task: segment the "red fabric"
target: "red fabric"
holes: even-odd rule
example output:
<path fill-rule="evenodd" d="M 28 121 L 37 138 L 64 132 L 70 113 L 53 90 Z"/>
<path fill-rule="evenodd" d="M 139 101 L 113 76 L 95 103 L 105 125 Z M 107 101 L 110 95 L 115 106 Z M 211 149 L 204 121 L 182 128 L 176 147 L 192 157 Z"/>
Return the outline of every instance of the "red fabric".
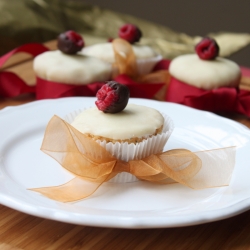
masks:
<path fill-rule="evenodd" d="M 3 66 L 6 61 L 13 55 L 19 52 L 22 52 L 30 54 L 34 57 L 46 51 L 48 51 L 48 48 L 41 44 L 37 43 L 31 43 L 29 44 L 25 44 L 19 47 L 14 49 L 1 57 L 0 58 L 0 67 Z"/>
<path fill-rule="evenodd" d="M 26 83 L 24 81 L 15 74 L 11 72 L 0 72 L 0 97 L 6 97 L 8 98 L 15 97 L 21 94 L 26 93 L 35 93 L 36 88 L 32 86 L 33 87 L 26 85 Z"/>
<path fill-rule="evenodd" d="M 250 92 L 246 90 L 241 90 L 237 88 L 222 87 L 217 89 L 209 90 L 205 90 L 191 86 L 176 79 L 173 76 L 170 81 L 170 82 L 166 96 L 166 101 L 173 102 L 199 109 L 214 112 L 236 112 L 244 114 L 250 117 Z M 250 70 L 244 69 L 245 73 L 250 74 Z"/>
<path fill-rule="evenodd" d="M 75 96 L 95 96 L 98 89 L 106 82 L 97 82 L 86 85 L 75 85 L 59 83 L 48 81 L 37 77 L 36 92 L 36 99 L 44 99 L 55 98 Z M 146 84 L 134 82 L 132 79 L 125 75 L 120 75 L 113 79 L 119 82 L 128 86 L 130 90 L 130 97 L 147 98 L 151 99 L 163 86 L 163 83 L 155 84 L 150 84 L 146 83 Z"/>
<path fill-rule="evenodd" d="M 164 83 L 141 83 L 133 81 L 131 78 L 125 75 L 118 75 L 114 80 L 122 84 L 124 84 L 128 86 L 130 90 L 130 96 L 133 97 L 143 98 L 152 99 L 157 92 L 166 84 Z"/>
<path fill-rule="evenodd" d="M 242 76 L 247 77 L 249 77 L 250 79 L 250 69 L 245 67 L 241 67 L 241 70 Z"/>
<path fill-rule="evenodd" d="M 155 65 L 155 66 L 153 70 L 154 71 L 161 70 L 165 70 L 163 69 L 168 70 L 169 66 L 171 62 L 172 61 L 164 59 L 160 61 Z"/>
<path fill-rule="evenodd" d="M 37 78 L 36 91 L 36 98 L 39 99 L 59 98 L 61 97 L 82 96 L 95 96 L 95 95 L 97 91 L 104 83 L 102 82 L 98 82 L 86 85 L 74 85 L 59 83 L 49 81 L 39 78 Z"/>
<path fill-rule="evenodd" d="M 20 77 L 15 74 L 11 72 L 5 71 L 0 71 L 0 97 L 14 97 L 24 93 L 35 93 L 36 89 L 35 87 L 28 86 Z M 46 51 L 48 51 L 48 48 L 47 48 L 41 44 L 33 43 L 29 44 L 26 44 L 19 47 L 13 50 L 1 57 L 0 58 L 0 68 L 4 65 L 7 60 L 13 55 L 17 53 L 22 52 L 30 54 L 34 57 Z"/>

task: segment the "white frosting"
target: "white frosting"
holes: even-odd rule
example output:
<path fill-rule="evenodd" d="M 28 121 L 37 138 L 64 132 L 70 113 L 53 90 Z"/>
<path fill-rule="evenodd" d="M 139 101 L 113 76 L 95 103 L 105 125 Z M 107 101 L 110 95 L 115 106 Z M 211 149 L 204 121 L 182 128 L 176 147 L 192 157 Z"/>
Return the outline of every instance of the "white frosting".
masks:
<path fill-rule="evenodd" d="M 100 43 L 102 44 L 97 44 L 90 46 L 85 47 L 82 51 L 81 53 L 85 55 L 96 57 L 102 60 L 106 61 L 110 63 L 114 63 L 115 61 L 114 52 L 113 48 L 112 43 Z M 151 47 L 147 46 L 132 45 L 133 50 L 137 59 L 145 59 L 155 57 L 157 56 L 157 54 Z"/>
<path fill-rule="evenodd" d="M 170 74 L 177 79 L 190 85 L 200 88 L 208 90 L 220 87 L 226 86 L 231 87 L 238 86 L 241 75 L 240 67 L 234 62 L 227 59 L 218 57 L 214 60 L 202 60 L 195 54 L 189 54 L 177 57 L 173 59 L 170 65 L 169 70 Z"/>
<path fill-rule="evenodd" d="M 110 64 L 96 58 L 82 55 L 78 54 L 74 55 L 69 55 L 65 54 L 58 50 L 56 51 L 51 51 L 45 52 L 35 57 L 33 67 L 36 74 L 40 78 L 56 82 L 59 82 L 69 84 L 86 84 L 98 81 L 108 81 L 111 77 L 112 67 Z"/>
<path fill-rule="evenodd" d="M 164 124 L 164 119 L 160 112 L 152 108 L 144 106 L 132 104 L 128 104 L 126 108 L 121 112 L 113 114 L 103 112 L 99 110 L 95 107 L 88 109 L 79 114 L 74 120 L 71 125 L 83 133 L 88 133 L 94 135 L 112 139 L 117 140 L 124 140 L 134 138 L 139 138 L 146 137 L 151 135 Z"/>

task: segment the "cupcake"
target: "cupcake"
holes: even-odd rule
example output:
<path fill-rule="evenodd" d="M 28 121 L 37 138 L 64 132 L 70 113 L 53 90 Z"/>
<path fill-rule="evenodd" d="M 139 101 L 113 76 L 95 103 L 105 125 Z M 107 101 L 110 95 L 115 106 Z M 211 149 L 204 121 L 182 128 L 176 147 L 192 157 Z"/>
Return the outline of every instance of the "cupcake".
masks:
<path fill-rule="evenodd" d="M 33 67 L 37 77 L 41 79 L 57 83 L 69 84 L 74 85 L 85 85 L 93 82 L 104 81 L 108 81 L 111 77 L 111 72 L 112 68 L 110 64 L 96 58 L 83 55 L 78 53 L 84 46 L 83 40 L 81 36 L 73 31 L 67 31 L 67 32 L 60 34 L 58 38 L 58 50 L 45 52 L 37 56 L 34 60 Z"/>
<path fill-rule="evenodd" d="M 146 74 L 151 72 L 156 64 L 158 62 L 163 58 L 155 52 L 151 47 L 147 46 L 137 45 L 133 45 L 132 48 L 135 55 L 137 68 L 138 68 L 138 73 L 141 74 Z M 82 54 L 88 56 L 94 57 L 99 59 L 112 65 L 115 63 L 115 55 L 112 43 L 100 43 L 102 44 L 97 44 L 90 46 L 85 47 L 82 51 Z"/>
<path fill-rule="evenodd" d="M 141 45 L 137 43 L 141 39 L 142 33 L 138 27 L 131 24 L 127 24 L 122 26 L 119 30 L 118 39 L 114 39 L 112 42 L 97 44 L 90 46 L 85 47 L 81 52 L 82 54 L 100 59 L 113 65 L 116 61 L 115 54 L 115 50 L 113 42 L 118 40 L 122 42 L 121 40 L 126 41 L 128 48 L 128 44 L 131 44 L 133 54 L 134 54 L 139 75 L 147 74 L 151 72 L 156 64 L 162 59 L 162 56 L 157 53 L 154 49 L 148 46 Z M 119 54 L 124 57 L 126 56 L 124 51 L 118 51 Z"/>
<path fill-rule="evenodd" d="M 126 161 L 142 159 L 152 154 L 156 154 L 162 152 L 165 145 L 173 130 L 173 124 L 170 118 L 156 110 L 150 107 L 128 103 L 129 90 L 126 86 L 113 81 L 111 81 L 104 85 L 97 93 L 96 107 L 89 108 L 80 112 L 73 113 L 66 119 L 74 128 L 96 141 L 114 156 L 120 160 Z M 125 182 L 136 181 L 135 177 L 127 173 L 120 173 L 113 181 L 117 180 Z"/>
<path fill-rule="evenodd" d="M 210 38 L 204 38 L 195 48 L 197 54 L 191 54 L 183 55 L 179 56 L 172 60 L 169 67 L 169 71 L 171 76 L 177 80 L 187 84 L 201 89 L 208 90 L 216 89 L 222 87 L 238 87 L 240 82 L 241 77 L 241 73 L 240 68 L 236 63 L 230 60 L 223 58 L 219 57 L 219 47 L 215 40 Z"/>

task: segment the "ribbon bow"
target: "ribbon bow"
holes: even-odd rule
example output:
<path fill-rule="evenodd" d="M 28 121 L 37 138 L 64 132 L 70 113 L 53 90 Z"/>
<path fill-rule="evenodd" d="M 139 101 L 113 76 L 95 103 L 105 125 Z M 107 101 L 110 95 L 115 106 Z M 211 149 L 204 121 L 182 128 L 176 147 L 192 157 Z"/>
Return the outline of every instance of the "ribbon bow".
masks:
<path fill-rule="evenodd" d="M 212 187 L 216 187 L 228 185 L 232 174 L 235 162 L 235 147 L 231 147 L 197 152 L 194 153 L 185 149 L 176 149 L 148 156 L 143 159 L 133 160 L 126 162 L 116 159 L 104 148 L 95 141 L 80 132 L 58 116 L 54 116 L 47 125 L 41 149 L 43 152 L 49 155 L 61 164 L 61 166 L 71 172 L 75 177 L 70 181 L 59 186 L 38 188 L 30 189 L 57 201 L 68 202 L 80 200 L 89 196 L 95 192 L 100 185 L 114 177 L 119 173 L 123 172 L 127 172 L 135 175 L 138 179 L 162 184 L 177 182 L 194 189 L 200 189 Z"/>

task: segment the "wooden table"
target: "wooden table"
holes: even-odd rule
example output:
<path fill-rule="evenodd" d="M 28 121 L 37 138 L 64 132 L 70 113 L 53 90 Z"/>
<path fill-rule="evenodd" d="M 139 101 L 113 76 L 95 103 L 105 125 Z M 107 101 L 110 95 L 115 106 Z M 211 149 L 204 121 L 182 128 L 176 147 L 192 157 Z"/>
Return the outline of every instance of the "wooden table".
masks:
<path fill-rule="evenodd" d="M 17 250 L 22 249 L 28 250 L 47 249 L 100 249 L 104 250 L 117 249 L 183 249 L 250 249 L 250 211 L 245 212 L 232 218 L 222 220 L 201 225 L 176 228 L 156 229 L 130 229 L 98 228 L 85 226 L 81 226 L 43 219 L 22 213 L 1 205 L 0 206 L 0 249 L 13 249 Z M 13 61 L 5 67 L 9 69 L 21 74 L 30 80 L 30 84 L 33 84 L 32 75 L 30 64 L 30 59 L 18 59 Z M 24 95 L 20 97 L 10 99 L 0 98 L 0 109 L 9 106 L 18 105 L 36 100 L 33 95 Z M 244 116 L 235 114 L 228 117 L 250 127 L 250 119 Z M 54 47 L 54 43 L 48 45 Z"/>

